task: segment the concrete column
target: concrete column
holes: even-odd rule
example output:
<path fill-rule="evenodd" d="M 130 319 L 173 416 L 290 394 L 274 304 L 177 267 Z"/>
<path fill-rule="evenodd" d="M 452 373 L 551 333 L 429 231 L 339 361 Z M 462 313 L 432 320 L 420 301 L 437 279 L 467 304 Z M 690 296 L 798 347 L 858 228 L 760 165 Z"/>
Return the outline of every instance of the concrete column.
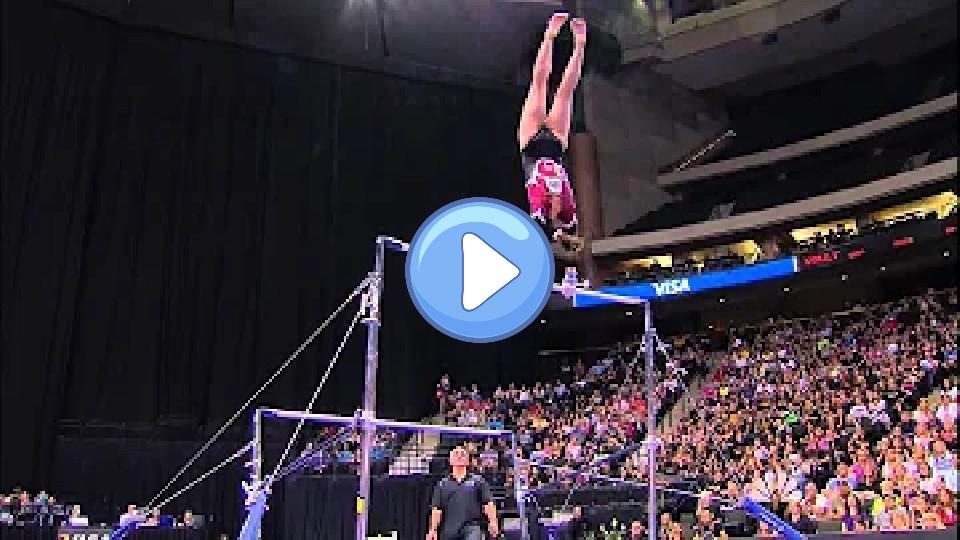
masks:
<path fill-rule="evenodd" d="M 603 237 L 603 222 L 600 189 L 598 181 L 596 138 L 590 132 L 581 132 L 570 135 L 569 153 L 577 202 L 578 233 L 585 240 L 579 263 L 581 274 L 593 284 L 599 284 L 596 265 L 592 257 L 591 246 L 593 240 Z"/>
<path fill-rule="evenodd" d="M 586 238 L 603 238 L 603 221 L 600 188 L 599 187 L 597 165 L 596 138 L 591 132 L 573 133 L 570 137 L 569 153 L 572 167 L 572 175 L 575 186 L 578 208 L 579 233 Z"/>

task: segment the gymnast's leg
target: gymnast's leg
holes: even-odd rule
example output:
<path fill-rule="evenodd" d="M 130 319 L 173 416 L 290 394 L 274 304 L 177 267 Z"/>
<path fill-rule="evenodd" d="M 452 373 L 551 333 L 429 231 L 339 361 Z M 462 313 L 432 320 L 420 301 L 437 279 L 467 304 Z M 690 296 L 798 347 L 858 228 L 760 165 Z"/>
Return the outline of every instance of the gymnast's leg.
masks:
<path fill-rule="evenodd" d="M 580 79 L 584 57 L 587 33 L 586 22 L 580 18 L 576 18 L 571 21 L 571 28 L 574 38 L 574 49 L 565 69 L 560 83 L 554 96 L 553 104 L 546 120 L 546 126 L 560 142 L 563 147 L 567 148 L 570 132 L 574 93 Z M 557 231 L 556 240 L 573 248 L 574 252 L 583 249 L 583 240 L 576 234 L 576 200 L 571 186 L 565 182 L 558 199 L 552 206 L 553 213 L 552 220 Z"/>
<path fill-rule="evenodd" d="M 571 125 L 573 103 L 573 97 L 580 80 L 587 36 L 587 30 L 586 21 L 580 18 L 575 18 L 570 23 L 574 38 L 574 49 L 566 67 L 560 83 L 556 91 L 551 109 L 546 119 L 546 125 L 561 142 L 566 149 Z"/>
<path fill-rule="evenodd" d="M 557 12 L 550 18 L 538 51 L 533 68 L 532 78 L 522 110 L 517 135 L 518 144 L 521 150 L 525 148 L 527 144 L 536 134 L 546 121 L 547 113 L 546 109 L 548 82 L 552 67 L 552 60 L 553 42 L 569 16 L 567 13 Z"/>

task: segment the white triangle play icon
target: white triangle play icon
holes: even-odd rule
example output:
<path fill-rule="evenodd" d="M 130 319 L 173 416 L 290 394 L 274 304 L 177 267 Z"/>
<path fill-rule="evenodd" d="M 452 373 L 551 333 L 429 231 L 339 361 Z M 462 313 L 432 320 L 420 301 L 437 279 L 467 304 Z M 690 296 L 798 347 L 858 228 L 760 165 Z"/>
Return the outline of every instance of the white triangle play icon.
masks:
<path fill-rule="evenodd" d="M 514 265 L 480 238 L 472 233 L 467 233 L 462 238 L 463 266 L 463 283 L 462 306 L 464 310 L 471 311 L 477 308 L 521 274 L 519 268 Z"/>

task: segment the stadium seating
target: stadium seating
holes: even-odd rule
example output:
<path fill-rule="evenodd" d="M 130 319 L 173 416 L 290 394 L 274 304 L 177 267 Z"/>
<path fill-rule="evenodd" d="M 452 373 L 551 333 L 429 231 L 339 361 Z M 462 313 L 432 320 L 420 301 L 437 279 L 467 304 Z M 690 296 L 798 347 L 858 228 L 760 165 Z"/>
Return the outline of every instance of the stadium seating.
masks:
<path fill-rule="evenodd" d="M 640 343 L 617 343 L 597 363 L 588 366 L 579 361 L 568 367 L 559 379 L 530 386 L 510 385 L 486 395 L 475 388 L 459 389 L 445 397 L 450 402 L 444 415 L 447 423 L 463 426 L 488 427 L 495 422 L 516 430 L 525 456 L 545 465 L 532 479 L 534 486 L 556 481 L 563 470 L 579 467 L 621 449 L 623 445 L 642 440 L 645 430 L 647 403 L 642 394 L 644 365 Z M 661 419 L 695 378 L 704 376 L 708 370 L 710 355 L 697 335 L 673 339 L 657 358 L 659 414 Z M 505 448 L 499 448 L 501 459 Z"/>
<path fill-rule="evenodd" d="M 799 141 L 895 113 L 957 90 L 956 41 L 900 64 L 890 65 L 866 64 L 823 78 L 755 97 L 730 100 L 727 105 L 731 126 L 737 134 L 730 144 L 709 157 L 712 162 L 749 154 Z"/>
<path fill-rule="evenodd" d="M 958 300 L 955 288 L 808 319 L 781 321 L 730 329 L 726 351 L 709 352 L 695 335 L 669 339 L 671 346 L 658 360 L 660 419 L 695 376 L 709 375 L 686 415 L 660 427 L 664 443 L 659 464 L 660 473 L 684 478 L 702 491 L 733 501 L 746 494 L 774 510 L 796 526 L 813 532 L 935 528 L 956 525 L 957 459 L 956 417 L 959 382 L 957 363 Z M 525 456 L 537 463 L 530 477 L 534 486 L 569 485 L 567 472 L 641 440 L 645 401 L 640 387 L 636 343 L 614 345 L 595 365 L 574 364 L 558 381 L 500 388 L 486 394 L 475 386 L 449 392 L 444 416 L 449 423 L 476 426 L 500 421 L 519 430 Z M 724 513 L 701 500 L 687 530 L 715 520 L 733 535 L 758 533 L 757 524 L 744 516 Z M 600 472 L 625 479 L 643 480 L 644 470 L 634 455 L 616 464 L 605 464 Z M 510 474 L 494 474 L 479 461 L 482 453 L 496 452 L 503 468 L 505 447 L 475 447 L 479 467 L 504 489 L 510 490 Z"/>
<path fill-rule="evenodd" d="M 897 519 L 908 521 L 906 528 L 921 527 L 916 520 L 949 521 L 957 486 L 956 435 L 957 377 L 956 346 L 957 302 L 955 289 L 840 314 L 740 329 L 731 334 L 731 347 L 724 365 L 688 417 L 673 427 L 665 438 L 664 464 L 700 481 L 704 488 L 734 498 L 743 494 L 771 505 L 783 515 L 793 508 L 814 522 L 841 522 L 844 531 L 890 528 Z"/>

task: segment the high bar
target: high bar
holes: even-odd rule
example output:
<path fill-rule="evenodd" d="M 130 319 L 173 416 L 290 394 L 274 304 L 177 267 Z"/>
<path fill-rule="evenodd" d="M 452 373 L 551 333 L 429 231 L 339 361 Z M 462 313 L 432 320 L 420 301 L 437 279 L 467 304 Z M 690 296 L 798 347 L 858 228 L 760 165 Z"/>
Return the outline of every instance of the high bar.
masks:
<path fill-rule="evenodd" d="M 380 235 L 378 238 L 378 242 L 382 242 L 385 248 L 395 251 L 406 252 L 410 250 L 410 244 L 408 243 L 393 237 L 384 235 Z"/>
<path fill-rule="evenodd" d="M 650 300 L 620 295 L 582 288 L 577 287 L 573 293 L 573 301 L 576 306 L 576 296 L 589 296 L 609 300 L 620 304 L 639 305 L 647 304 Z M 570 289 L 560 284 L 553 284 L 553 291 L 566 295 L 570 293 Z"/>

